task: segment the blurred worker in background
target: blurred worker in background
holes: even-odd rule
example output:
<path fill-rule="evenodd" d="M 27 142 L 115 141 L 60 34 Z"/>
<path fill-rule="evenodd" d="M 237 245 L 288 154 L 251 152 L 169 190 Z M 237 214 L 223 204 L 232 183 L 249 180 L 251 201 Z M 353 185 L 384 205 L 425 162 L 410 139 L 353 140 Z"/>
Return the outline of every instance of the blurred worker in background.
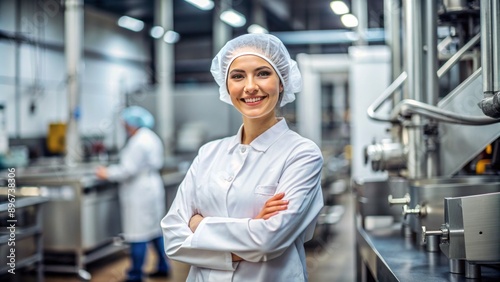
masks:
<path fill-rule="evenodd" d="M 213 141 L 201 147 L 179 189 L 176 197 L 168 213 L 161 222 L 165 238 L 167 255 L 171 258 L 191 264 L 187 281 L 308 281 L 304 243 L 312 238 L 318 214 L 323 206 L 322 191 L 320 185 L 323 158 L 317 145 L 289 129 L 284 118 L 277 116 L 279 108 L 294 100 L 302 85 L 300 72 L 283 44 L 277 37 L 267 34 L 246 34 L 229 41 L 212 61 L 211 71 L 219 87 L 221 100 L 234 106 L 242 115 L 243 124 L 235 136 Z"/>
<path fill-rule="evenodd" d="M 148 242 L 152 242 L 158 256 L 158 263 L 157 270 L 148 276 L 160 276 L 165 277 L 169 275 L 169 266 L 166 260 L 159 222 L 165 213 L 165 201 L 164 188 L 160 173 L 163 163 L 163 148 L 161 140 L 151 129 L 154 125 L 154 118 L 146 109 L 136 106 L 132 106 L 123 110 L 121 115 L 128 137 L 127 143 L 120 153 L 120 160 L 118 164 L 107 167 L 100 167 L 95 171 L 98 178 L 120 183 L 119 193 L 123 231 L 123 235 L 126 242 L 130 243 L 130 253 L 132 265 L 127 275 L 127 281 L 142 281 L 143 275 L 142 270 L 146 255 Z"/>

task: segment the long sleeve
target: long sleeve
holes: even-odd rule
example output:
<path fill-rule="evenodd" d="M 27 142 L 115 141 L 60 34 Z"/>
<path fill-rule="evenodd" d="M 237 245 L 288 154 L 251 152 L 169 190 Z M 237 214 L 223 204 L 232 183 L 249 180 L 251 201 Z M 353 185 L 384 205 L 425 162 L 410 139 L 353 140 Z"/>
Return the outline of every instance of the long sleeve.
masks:
<path fill-rule="evenodd" d="M 196 177 L 199 160 L 196 156 L 187 174 L 183 181 L 180 185 L 176 196 L 170 209 L 166 216 L 161 220 L 161 226 L 163 230 L 166 252 L 169 258 L 200 267 L 222 270 L 230 270 L 235 271 L 237 264 L 232 262 L 231 252 L 227 251 L 222 252 L 197 248 L 193 246 L 192 242 L 193 234 L 189 227 L 189 222 L 192 216 L 198 212 L 195 205 L 196 201 Z"/>
<path fill-rule="evenodd" d="M 316 218 L 323 205 L 323 201 L 320 183 L 322 163 L 321 154 L 315 145 L 306 145 L 299 148 L 284 170 L 276 192 L 285 192 L 285 199 L 289 200 L 288 209 L 266 220 L 256 220 L 245 218 L 241 219 L 221 217 L 205 217 L 198 227 L 189 245 L 199 250 L 226 252 L 233 252 L 247 261 L 255 262 L 269 260 L 279 256 L 303 233 L 316 223 Z"/>
<path fill-rule="evenodd" d="M 108 166 L 108 179 L 111 181 L 122 182 L 138 174 L 141 169 L 143 169 L 143 150 L 140 146 L 139 142 L 133 142 L 133 140 L 129 140 L 129 142 L 123 150 L 121 154 L 119 164 Z M 136 138 L 135 136 L 131 138 Z"/>

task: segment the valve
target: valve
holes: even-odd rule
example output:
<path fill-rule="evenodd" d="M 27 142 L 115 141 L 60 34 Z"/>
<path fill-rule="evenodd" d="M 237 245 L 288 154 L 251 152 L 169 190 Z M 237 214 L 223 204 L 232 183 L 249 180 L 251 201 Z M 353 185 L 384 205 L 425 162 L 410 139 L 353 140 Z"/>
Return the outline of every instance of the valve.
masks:
<path fill-rule="evenodd" d="M 445 224 L 442 224 L 440 230 L 432 230 L 427 231 L 425 226 L 422 226 L 421 242 L 423 246 L 427 241 L 427 236 L 436 236 L 436 235 L 441 237 L 441 242 L 443 243 L 449 240 L 449 230 L 446 226 Z"/>
<path fill-rule="evenodd" d="M 423 216 L 426 214 L 425 209 L 425 207 L 418 205 L 413 209 L 410 209 L 408 205 L 404 205 L 403 208 L 403 212 L 402 212 L 404 219 L 406 219 L 408 214 L 414 214 L 419 216 Z"/>
<path fill-rule="evenodd" d="M 406 193 L 403 198 L 393 198 L 393 196 L 391 195 L 388 196 L 388 201 L 391 206 L 394 205 L 408 205 L 410 202 L 410 195 L 407 193 Z"/>

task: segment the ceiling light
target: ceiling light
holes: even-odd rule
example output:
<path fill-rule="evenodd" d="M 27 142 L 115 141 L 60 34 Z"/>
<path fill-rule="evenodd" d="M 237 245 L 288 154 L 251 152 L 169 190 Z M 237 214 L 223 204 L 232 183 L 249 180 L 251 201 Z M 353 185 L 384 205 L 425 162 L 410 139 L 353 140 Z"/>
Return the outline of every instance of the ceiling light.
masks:
<path fill-rule="evenodd" d="M 187 2 L 193 5 L 202 10 L 211 10 L 214 6 L 214 2 L 211 0 L 184 0 Z"/>
<path fill-rule="evenodd" d="M 230 9 L 225 11 L 221 13 L 220 18 L 222 21 L 234 27 L 242 27 L 246 22 L 246 18 L 241 14 L 234 10 Z"/>
<path fill-rule="evenodd" d="M 169 30 L 165 32 L 163 39 L 166 43 L 173 44 L 179 41 L 180 37 L 179 33 L 176 32 L 172 30 Z"/>
<path fill-rule="evenodd" d="M 333 12 L 338 15 L 341 15 L 349 13 L 349 9 L 346 4 L 342 1 L 332 1 L 330 4 L 330 6 Z"/>
<path fill-rule="evenodd" d="M 351 14 L 346 14 L 341 16 L 341 21 L 346 27 L 350 28 L 358 26 L 358 21 L 357 17 Z"/>
<path fill-rule="evenodd" d="M 249 34 L 250 33 L 268 33 L 268 30 L 261 26 L 257 24 L 253 24 L 249 26 L 247 30 Z"/>
<path fill-rule="evenodd" d="M 133 31 L 138 32 L 142 30 L 144 26 L 144 22 L 140 20 L 131 17 L 125 16 L 123 16 L 119 18 L 118 23 L 119 26 Z"/>
<path fill-rule="evenodd" d="M 164 31 L 163 27 L 159 26 L 155 26 L 150 30 L 150 34 L 153 38 L 157 39 L 162 37 L 164 33 Z"/>

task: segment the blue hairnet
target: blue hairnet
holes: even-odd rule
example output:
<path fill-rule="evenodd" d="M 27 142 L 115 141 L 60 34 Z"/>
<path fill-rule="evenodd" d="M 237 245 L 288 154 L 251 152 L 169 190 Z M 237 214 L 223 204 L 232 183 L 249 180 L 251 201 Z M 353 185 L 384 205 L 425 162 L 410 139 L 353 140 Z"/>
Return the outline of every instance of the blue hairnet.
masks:
<path fill-rule="evenodd" d="M 139 128 L 142 127 L 153 128 L 154 124 L 154 118 L 150 112 L 143 108 L 138 106 L 131 106 L 126 108 L 122 111 L 121 116 L 125 123 L 133 127 Z"/>

